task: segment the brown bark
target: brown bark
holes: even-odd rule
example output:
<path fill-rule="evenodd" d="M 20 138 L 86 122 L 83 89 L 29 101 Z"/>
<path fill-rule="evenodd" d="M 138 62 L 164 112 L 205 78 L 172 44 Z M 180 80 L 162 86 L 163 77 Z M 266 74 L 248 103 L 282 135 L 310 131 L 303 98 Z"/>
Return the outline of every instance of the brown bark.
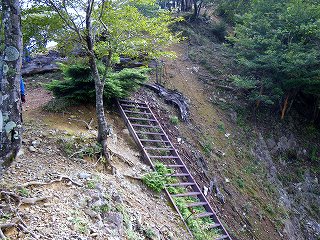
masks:
<path fill-rule="evenodd" d="M 93 4 L 94 1 L 88 0 L 88 4 L 86 14 L 86 26 L 87 34 L 86 39 L 89 57 L 89 62 L 95 84 L 96 102 L 96 111 L 98 123 L 98 142 L 101 144 L 104 157 L 109 161 L 110 158 L 107 147 L 107 141 L 108 129 L 104 111 L 103 93 L 104 91 L 104 83 L 101 78 L 98 71 L 96 60 L 94 53 L 94 47 L 92 31 L 91 17 Z"/>
<path fill-rule="evenodd" d="M 281 120 L 283 120 L 288 106 L 289 95 L 287 95 L 284 102 L 283 106 L 281 110 Z"/>
<path fill-rule="evenodd" d="M 22 129 L 21 122 L 21 113 L 20 84 L 21 64 L 22 42 L 22 37 L 20 21 L 21 17 L 20 13 L 19 0 L 3 0 L 2 3 L 4 34 L 4 50 L 1 55 L 0 68 L 0 165 L 7 164 L 15 158 L 21 146 L 21 133 Z"/>

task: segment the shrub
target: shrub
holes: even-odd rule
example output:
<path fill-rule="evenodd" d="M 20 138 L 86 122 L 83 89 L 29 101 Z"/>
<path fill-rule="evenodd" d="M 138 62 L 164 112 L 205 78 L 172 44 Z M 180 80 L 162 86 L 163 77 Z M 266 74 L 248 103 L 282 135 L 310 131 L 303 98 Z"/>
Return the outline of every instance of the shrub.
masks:
<path fill-rule="evenodd" d="M 47 89 L 53 92 L 54 96 L 60 99 L 81 103 L 95 102 L 95 89 L 94 80 L 92 76 L 90 67 L 83 60 L 70 64 L 60 64 L 60 69 L 62 70 L 64 77 L 64 81 L 54 80 L 49 84 L 44 84 Z M 142 68 L 138 69 L 124 69 L 119 72 L 109 72 L 106 77 L 104 92 L 104 97 L 107 102 L 115 98 L 123 98 L 128 96 L 132 92 L 137 90 L 143 82 L 147 81 L 147 77 L 146 74 L 148 70 L 147 68 Z M 99 63 L 98 66 L 99 73 L 106 72 L 103 64 Z"/>
<path fill-rule="evenodd" d="M 178 125 L 179 121 L 179 118 L 177 116 L 173 116 L 170 118 L 170 122 L 174 125 Z"/>
<path fill-rule="evenodd" d="M 168 174 L 172 174 L 173 172 L 173 170 L 166 167 L 161 163 L 158 163 L 155 165 L 156 171 L 151 172 L 143 176 L 142 181 L 151 189 L 156 192 L 160 192 L 164 189 L 166 184 L 170 182 L 171 177 L 167 176 Z"/>

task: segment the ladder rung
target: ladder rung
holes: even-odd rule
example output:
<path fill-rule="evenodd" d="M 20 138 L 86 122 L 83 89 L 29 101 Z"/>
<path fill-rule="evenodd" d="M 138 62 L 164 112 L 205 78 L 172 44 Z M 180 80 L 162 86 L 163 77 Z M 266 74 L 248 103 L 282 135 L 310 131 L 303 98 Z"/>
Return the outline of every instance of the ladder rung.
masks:
<path fill-rule="evenodd" d="M 169 143 L 169 141 L 160 140 L 156 140 L 144 139 L 140 139 L 140 141 L 145 142 L 154 142 L 165 143 Z"/>
<path fill-rule="evenodd" d="M 141 112 L 132 111 L 128 110 L 124 110 L 125 113 L 137 114 L 148 115 L 153 115 L 151 113 Z"/>
<path fill-rule="evenodd" d="M 178 187 L 181 186 L 191 186 L 196 184 L 192 182 L 179 182 L 181 183 L 177 183 L 167 184 L 167 186 L 175 187 L 178 186 Z"/>
<path fill-rule="evenodd" d="M 230 237 L 228 235 L 224 235 L 222 236 L 221 236 L 215 240 L 229 239 L 228 238 Z"/>
<path fill-rule="evenodd" d="M 202 213 L 201 213 L 194 215 L 194 218 L 198 218 L 207 217 L 214 215 L 213 213 L 209 212 L 204 212 Z"/>
<path fill-rule="evenodd" d="M 163 150 L 172 151 L 175 149 L 171 148 L 163 148 L 149 147 L 143 147 L 147 150 Z"/>
<path fill-rule="evenodd" d="M 137 134 L 153 135 L 165 135 L 163 133 L 149 132 L 136 131 Z"/>
<path fill-rule="evenodd" d="M 150 109 L 148 107 L 138 106 L 125 104 L 121 104 L 121 107 L 128 107 L 140 109 Z"/>
<path fill-rule="evenodd" d="M 185 192 L 187 193 L 183 193 L 172 195 L 172 197 L 181 197 L 194 196 L 201 195 L 201 192 Z"/>
<path fill-rule="evenodd" d="M 145 121 L 156 122 L 158 121 L 154 119 L 142 118 L 128 117 L 129 120 L 136 120 L 139 121 L 137 120 L 141 121 Z"/>
<path fill-rule="evenodd" d="M 146 105 L 146 103 L 137 101 L 125 100 L 118 100 L 122 103 L 132 103 L 137 104 Z"/>
<path fill-rule="evenodd" d="M 174 156 L 149 156 L 150 158 L 165 159 L 177 159 L 180 157 Z"/>
<path fill-rule="evenodd" d="M 183 165 L 165 165 L 165 167 L 170 168 L 185 168 L 185 166 Z"/>
<path fill-rule="evenodd" d="M 222 225 L 218 223 L 214 223 L 216 224 L 212 224 L 208 226 L 210 229 L 219 227 Z"/>
<path fill-rule="evenodd" d="M 134 124 L 130 124 L 134 127 L 138 127 L 149 128 L 161 128 L 158 126 L 152 125 L 148 125 Z"/>
<path fill-rule="evenodd" d="M 187 173 L 176 173 L 174 174 L 170 174 L 166 176 L 171 177 L 169 176 L 173 177 L 178 177 L 191 176 Z"/>
<path fill-rule="evenodd" d="M 206 202 L 193 202 L 195 203 L 190 203 L 185 206 L 190 207 L 204 206 L 209 204 Z"/>

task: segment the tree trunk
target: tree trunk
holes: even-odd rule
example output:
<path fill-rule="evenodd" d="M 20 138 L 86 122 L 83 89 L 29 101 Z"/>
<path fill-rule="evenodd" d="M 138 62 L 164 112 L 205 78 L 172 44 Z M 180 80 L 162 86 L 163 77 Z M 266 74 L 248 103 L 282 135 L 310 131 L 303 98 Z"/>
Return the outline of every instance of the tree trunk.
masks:
<path fill-rule="evenodd" d="M 183 0 L 184 2 L 184 11 L 187 12 L 191 10 L 192 8 L 192 0 Z"/>
<path fill-rule="evenodd" d="M 185 0 L 181 0 L 180 3 L 180 11 L 183 12 L 185 11 Z"/>
<path fill-rule="evenodd" d="M 193 19 L 197 19 L 198 8 L 197 1 L 198 0 L 193 0 L 194 10 L 193 15 Z"/>
<path fill-rule="evenodd" d="M 109 159 L 109 155 L 107 147 L 107 142 L 108 128 L 105 116 L 104 109 L 103 93 L 104 91 L 104 83 L 102 82 L 97 68 L 95 56 L 94 55 L 90 55 L 89 57 L 90 61 L 90 66 L 93 76 L 95 84 L 96 102 L 96 111 L 98 123 L 98 141 L 101 145 L 103 150 L 103 153 L 107 160 Z"/>
<path fill-rule="evenodd" d="M 289 95 L 287 95 L 284 102 L 283 106 L 281 110 L 281 120 L 283 120 L 288 106 Z"/>
<path fill-rule="evenodd" d="M 199 4 L 197 4 L 198 0 L 193 0 L 194 10 L 193 15 L 193 19 L 197 19 L 199 17 L 201 8 L 202 8 L 203 1 L 200 1 Z"/>
<path fill-rule="evenodd" d="M 102 147 L 103 154 L 107 161 L 110 159 L 109 154 L 107 147 L 107 141 L 108 129 L 107 122 L 105 117 L 104 108 L 103 98 L 104 86 L 104 82 L 102 81 L 98 71 L 96 59 L 94 52 L 94 45 L 92 31 L 92 25 L 91 21 L 92 7 L 93 1 L 87 1 L 89 2 L 86 14 L 86 26 L 87 34 L 86 39 L 88 51 L 89 58 L 89 62 L 95 84 L 96 102 L 96 110 L 98 125 L 98 141 Z"/>
<path fill-rule="evenodd" d="M 0 44 L 4 44 L 4 51 L 1 55 L 0 68 L 0 165 L 2 166 L 9 163 L 15 158 L 21 146 L 21 135 L 22 129 L 20 83 L 21 69 L 22 37 L 20 19 L 21 19 L 19 1 L 17 0 L 3 0 L 2 5 L 3 17 L 2 21 L 4 26 L 4 43 L 2 40 Z"/>

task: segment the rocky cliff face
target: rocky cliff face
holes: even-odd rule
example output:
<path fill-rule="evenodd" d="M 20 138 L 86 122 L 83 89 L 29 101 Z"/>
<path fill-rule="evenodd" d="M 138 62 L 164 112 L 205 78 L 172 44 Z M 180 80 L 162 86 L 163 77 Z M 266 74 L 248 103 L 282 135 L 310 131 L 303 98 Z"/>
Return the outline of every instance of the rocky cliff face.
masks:
<path fill-rule="evenodd" d="M 255 148 L 253 150 L 254 156 L 263 164 L 268 171 L 267 172 L 269 181 L 275 186 L 278 191 L 279 199 L 279 204 L 285 208 L 289 214 L 287 216 L 284 222 L 284 231 L 291 240 L 307 239 L 314 240 L 319 239 L 320 235 L 319 213 L 320 199 L 319 193 L 320 188 L 317 176 L 308 169 L 305 169 L 299 178 L 289 179 L 289 176 L 297 174 L 291 166 L 293 161 L 297 161 L 297 158 L 302 157 L 306 154 L 306 150 L 301 147 L 297 142 L 294 135 L 292 133 L 287 136 L 284 135 L 277 139 L 270 137 L 266 141 L 260 132 Z M 285 158 L 282 156 L 288 156 Z"/>

